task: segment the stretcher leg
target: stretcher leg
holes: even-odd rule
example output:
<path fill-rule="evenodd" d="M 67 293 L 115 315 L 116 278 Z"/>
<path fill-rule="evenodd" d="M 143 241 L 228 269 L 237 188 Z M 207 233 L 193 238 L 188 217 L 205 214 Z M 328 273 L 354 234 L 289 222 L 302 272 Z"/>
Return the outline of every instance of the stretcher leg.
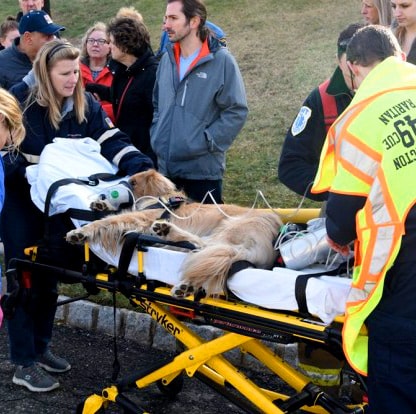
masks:
<path fill-rule="evenodd" d="M 150 313 L 153 318 L 157 321 L 163 316 L 164 321 L 163 326 L 188 349 L 173 359 L 172 362 L 144 377 L 137 380 L 136 384 L 138 388 L 143 388 L 173 373 L 184 371 L 191 377 L 205 365 L 216 373 L 248 399 L 263 412 L 267 414 L 276 414 L 283 413 L 271 400 L 267 394 L 224 358 L 221 354 L 240 346 L 245 343 L 255 341 L 255 339 L 241 335 L 232 333 L 227 333 L 220 337 L 204 343 L 202 339 L 173 316 L 166 311 L 163 307 L 155 303 L 146 303 L 146 309 L 152 309 Z M 202 373 L 207 371 L 202 368 Z M 174 328 L 180 326 L 180 330 Z"/>
<path fill-rule="evenodd" d="M 97 287 L 105 290 L 121 292 L 134 303 L 139 306 L 176 339 L 184 345 L 185 350 L 171 360 L 161 363 L 157 366 L 133 375 L 102 391 L 102 395 L 92 395 L 86 400 L 82 414 L 94 414 L 111 402 L 123 407 L 126 412 L 146 413 L 124 396 L 123 392 L 132 387 L 143 388 L 153 383 L 160 384 L 173 393 L 180 391 L 180 379 L 183 371 L 190 377 L 194 376 L 204 380 L 225 396 L 230 394 L 232 403 L 237 400 L 227 390 L 231 389 L 247 399 L 247 404 L 235 403 L 249 413 L 260 412 L 267 414 L 294 413 L 298 408 L 311 413 L 352 414 L 365 413 L 366 404 L 360 404 L 348 407 L 333 399 L 303 375 L 273 353 L 259 338 L 276 338 L 276 343 L 283 336 L 295 341 L 299 338 L 311 341 L 315 344 L 336 345 L 340 334 L 339 327 L 329 326 L 313 323 L 299 316 L 279 314 L 245 304 L 243 305 L 216 298 L 203 298 L 180 300 L 172 298 L 168 288 L 155 287 L 148 289 L 135 278 L 115 279 L 108 277 L 96 276 L 95 280 L 88 274 L 60 269 L 64 276 L 83 282 L 87 281 Z M 268 368 L 295 391 L 296 395 L 290 396 L 262 388 L 249 379 L 245 374 L 235 367 L 222 355 L 236 348 L 250 354 Z M 169 304 L 194 310 L 198 316 L 203 316 L 213 326 L 221 327 L 228 333 L 206 342 L 166 309 Z M 50 273 L 56 276 L 58 269 L 52 266 L 40 265 L 25 261 L 16 261 L 16 267 L 19 271 L 36 266 L 42 268 L 42 274 Z M 249 405 L 256 409 L 250 410 Z"/>
<path fill-rule="evenodd" d="M 364 413 L 364 408 L 360 405 L 345 407 L 320 390 L 321 389 L 310 382 L 309 378 L 293 368 L 289 364 L 285 363 L 283 359 L 275 355 L 269 348 L 259 341 L 251 341 L 242 345 L 242 350 L 249 353 L 261 362 L 287 384 L 294 388 L 298 393 L 297 397 L 289 398 L 285 396 L 278 398 L 286 401 L 279 406 L 288 410 L 291 403 L 290 410 L 301 408 L 306 412 L 319 413 Z M 306 407 L 305 404 L 311 404 L 311 397 L 314 403 L 320 402 L 322 406 L 328 408 L 326 410 L 318 406 L 314 407 Z"/>

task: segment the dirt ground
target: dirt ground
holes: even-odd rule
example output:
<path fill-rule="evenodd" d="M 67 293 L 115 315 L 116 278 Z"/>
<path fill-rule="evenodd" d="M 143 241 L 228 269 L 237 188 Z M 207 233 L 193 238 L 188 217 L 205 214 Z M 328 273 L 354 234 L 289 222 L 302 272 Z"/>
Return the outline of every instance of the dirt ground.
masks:
<path fill-rule="evenodd" d="M 73 367 L 69 372 L 59 375 L 61 387 L 49 393 L 33 393 L 20 386 L 14 385 L 11 380 L 15 368 L 8 362 L 7 332 L 4 324 L 0 331 L 0 413 L 5 414 L 64 414 L 75 413 L 77 405 L 86 397 L 94 393 L 99 393 L 105 387 L 111 384 L 112 365 L 114 360 L 113 343 L 112 337 L 65 326 L 57 325 L 55 329 L 52 350 L 59 355 L 66 357 Z M 216 414 L 220 413 L 235 414 L 244 412 L 197 379 L 185 377 L 182 391 L 173 401 L 161 393 L 155 385 L 129 393 L 127 397 L 139 403 L 142 408 L 153 414 L 183 413 L 190 414 Z M 168 359 L 173 356 L 159 351 L 141 348 L 137 344 L 124 339 L 118 339 L 118 357 L 121 367 L 119 378 L 158 363 L 163 359 Z M 121 408 L 111 404 L 105 413 L 109 414 L 122 413 Z M 263 381 L 269 382 L 270 378 L 266 376 Z"/>

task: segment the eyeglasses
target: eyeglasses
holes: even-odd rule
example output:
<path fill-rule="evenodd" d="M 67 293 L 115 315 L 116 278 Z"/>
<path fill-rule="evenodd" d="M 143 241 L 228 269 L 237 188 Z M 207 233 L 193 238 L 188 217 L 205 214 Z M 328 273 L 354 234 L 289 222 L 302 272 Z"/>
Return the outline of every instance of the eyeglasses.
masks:
<path fill-rule="evenodd" d="M 108 43 L 109 42 L 105 39 L 100 39 L 89 38 L 85 41 L 89 44 L 92 45 L 94 45 L 95 43 L 101 46 Z"/>

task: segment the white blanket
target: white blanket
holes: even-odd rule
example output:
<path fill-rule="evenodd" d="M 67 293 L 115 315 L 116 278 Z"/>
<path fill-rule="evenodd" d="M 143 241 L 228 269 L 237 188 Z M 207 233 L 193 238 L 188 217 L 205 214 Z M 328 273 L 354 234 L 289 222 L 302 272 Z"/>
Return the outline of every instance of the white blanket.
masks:
<path fill-rule="evenodd" d="M 52 184 L 59 180 L 66 178 L 84 179 L 92 175 L 101 173 L 116 174 L 117 168 L 102 156 L 100 152 L 100 144 L 91 138 L 72 139 L 62 138 L 55 138 L 53 143 L 46 145 L 41 154 L 39 163 L 26 168 L 27 179 L 31 187 L 31 197 L 34 203 L 41 211 L 45 211 L 45 201 L 48 190 Z M 89 210 L 91 202 L 104 192 L 125 178 L 119 178 L 113 181 L 99 182 L 98 186 L 93 186 L 74 184 L 68 184 L 58 188 L 51 201 L 49 214 L 53 215 L 65 212 L 70 208 Z M 76 227 L 83 225 L 85 221 L 72 219 Z"/>
<path fill-rule="evenodd" d="M 27 168 L 27 177 L 31 187 L 32 200 L 43 212 L 47 191 L 54 182 L 64 178 L 78 178 L 100 173 L 115 173 L 117 169 L 101 156 L 99 143 L 89 138 L 73 139 L 55 138 L 54 143 L 47 145 L 41 155 L 39 164 Z M 298 310 L 294 292 L 296 277 L 303 273 L 311 273 L 311 269 L 294 270 L 283 268 L 276 268 L 272 271 L 256 269 L 246 269 L 236 273 L 228 280 L 228 287 L 240 299 L 269 309 L 290 310 Z M 308 309 L 326 323 L 330 323 L 335 316 L 344 313 L 346 300 L 350 289 L 350 279 L 337 277 L 322 276 L 310 279 L 307 284 L 306 293 Z M 144 273 L 149 280 L 156 280 L 172 285 L 179 283 L 181 276 L 181 267 L 187 253 L 173 251 L 165 249 L 150 247 L 144 255 Z M 52 199 L 50 209 L 51 214 L 63 213 L 69 208 L 89 209 L 91 201 L 106 188 L 112 187 L 115 183 L 104 182 L 101 188 L 71 184 L 60 187 Z M 100 245 L 90 245 L 91 250 L 108 264 L 118 266 L 119 252 L 113 255 L 102 249 Z M 133 255 L 129 268 L 130 273 L 138 274 L 137 255 Z M 84 222 L 73 219 L 75 227 L 80 227 Z"/>
<path fill-rule="evenodd" d="M 289 310 L 296 311 L 298 307 L 294 294 L 296 278 L 301 274 L 319 272 L 323 271 L 323 267 L 313 267 L 300 271 L 277 267 L 273 271 L 258 269 L 245 269 L 234 274 L 228 281 L 228 287 L 232 293 L 242 300 L 269 309 Z M 330 323 L 336 316 L 344 313 L 346 300 L 350 290 L 351 280 L 347 278 L 330 276 L 323 276 L 309 279 L 306 288 L 306 296 L 309 313 L 316 315 L 325 323 Z M 172 285 L 178 284 L 181 279 L 183 261 L 188 253 L 173 251 L 161 248 L 149 247 L 148 252 L 144 252 L 144 272 L 147 279 L 160 281 Z M 117 266 L 120 252 L 117 252 L 113 255 L 103 249 L 97 244 L 93 244 L 89 247 L 98 256 L 107 263 Z M 137 255 L 133 255 L 129 267 L 129 273 L 138 274 L 138 262 Z"/>

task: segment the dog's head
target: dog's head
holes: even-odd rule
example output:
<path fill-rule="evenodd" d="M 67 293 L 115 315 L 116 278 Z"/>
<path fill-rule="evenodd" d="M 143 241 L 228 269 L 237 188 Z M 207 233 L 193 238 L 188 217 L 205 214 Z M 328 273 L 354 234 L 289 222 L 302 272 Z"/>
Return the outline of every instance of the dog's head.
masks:
<path fill-rule="evenodd" d="M 164 176 L 156 171 L 151 169 L 144 172 L 138 173 L 130 177 L 129 183 L 132 187 L 133 192 L 136 198 L 144 196 L 150 196 L 159 197 L 174 193 L 178 191 L 174 183 Z"/>

